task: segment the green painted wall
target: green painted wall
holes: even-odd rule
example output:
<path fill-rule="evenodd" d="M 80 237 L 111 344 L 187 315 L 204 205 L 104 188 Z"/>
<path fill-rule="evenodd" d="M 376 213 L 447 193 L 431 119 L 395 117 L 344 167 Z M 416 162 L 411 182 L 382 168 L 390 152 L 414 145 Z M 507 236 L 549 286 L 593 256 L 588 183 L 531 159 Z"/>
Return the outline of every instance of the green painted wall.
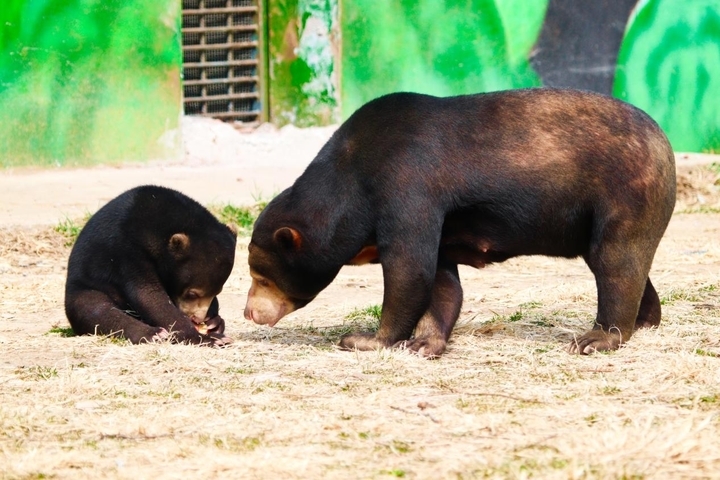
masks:
<path fill-rule="evenodd" d="M 649 113 L 666 131 L 676 151 L 706 152 L 720 153 L 720 2 L 716 0 L 651 0 L 641 2 L 629 23 L 618 60 L 618 69 L 614 86 L 614 95 L 635 104 Z"/>
<path fill-rule="evenodd" d="M 177 126 L 181 111 L 180 94 L 180 2 L 176 0 L 3 0 L 0 10 L 0 160 L 2 167 L 24 164 L 45 165 L 61 165 L 149 159 L 177 155 L 179 140 L 164 134 Z"/>
<path fill-rule="evenodd" d="M 268 0 L 269 74 L 270 116 L 272 122 L 278 125 L 290 123 L 300 126 L 325 125 L 339 121 L 338 66 L 339 48 L 338 0 Z"/>
<path fill-rule="evenodd" d="M 527 62 L 540 32 L 549 0 L 343 0 L 341 7 L 342 58 L 341 103 L 343 120 L 364 103 L 382 94 L 400 90 L 421 92 L 443 96 L 542 85 L 542 80 Z M 646 110 L 666 131 L 675 149 L 681 151 L 720 152 L 720 1 L 712 0 L 640 0 L 630 18 L 618 58 L 613 94 Z"/>
<path fill-rule="evenodd" d="M 530 52 L 542 25 L 547 0 L 392 0 L 380 2 L 375 0 L 347 0 L 342 3 L 342 115 L 344 119 L 364 103 L 380 95 L 395 91 L 413 91 L 443 96 L 540 85 L 540 80 L 528 63 Z"/>
<path fill-rule="evenodd" d="M 181 111 L 180 0 L 4 0 L 0 7 L 0 165 L 69 165 L 169 157 L 179 154 L 179 136 L 168 135 L 176 128 Z M 362 104 L 382 94 L 402 90 L 448 95 L 541 85 L 542 81 L 528 62 L 542 26 L 548 0 L 266 0 L 269 116 L 273 124 L 322 125 L 342 121 Z M 720 152 L 720 20 L 720 5 L 717 0 L 641 0 L 629 22 L 619 55 L 613 94 L 647 110 L 667 131 L 676 150 Z"/>

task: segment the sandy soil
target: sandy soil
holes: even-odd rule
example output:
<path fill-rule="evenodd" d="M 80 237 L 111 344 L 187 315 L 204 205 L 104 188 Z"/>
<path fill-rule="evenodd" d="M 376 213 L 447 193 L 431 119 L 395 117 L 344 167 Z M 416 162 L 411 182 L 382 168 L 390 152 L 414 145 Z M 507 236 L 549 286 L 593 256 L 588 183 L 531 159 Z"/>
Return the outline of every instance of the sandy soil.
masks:
<path fill-rule="evenodd" d="M 337 351 L 334 346 L 342 331 L 372 322 L 360 319 L 355 327 L 347 317 L 354 309 L 382 303 L 382 276 L 378 266 L 347 267 L 315 301 L 270 329 L 245 322 L 242 315 L 248 285 L 246 239 L 240 241 L 235 268 L 221 296 L 221 312 L 236 343 L 224 350 L 165 344 L 133 346 L 93 337 L 64 337 L 52 328 L 68 326 L 61 306 L 68 249 L 52 227 L 66 217 L 79 218 L 131 186 L 150 182 L 176 188 L 206 204 L 230 202 L 241 206 L 290 186 L 334 129 L 265 129 L 243 136 L 223 124 L 190 118 L 185 125 L 186 148 L 182 161 L 86 169 L 0 171 L 0 347 L 0 478 L 186 478 L 226 476 L 230 478 L 526 478 L 532 476 L 547 478 L 710 478 L 720 472 L 720 367 L 720 212 L 720 193 L 715 172 L 704 167 L 718 158 L 680 154 L 679 206 L 657 254 L 651 276 L 664 303 L 664 324 L 660 329 L 637 333 L 626 349 L 605 355 L 572 358 L 563 352 L 567 341 L 591 326 L 595 305 L 595 282 L 583 262 L 525 257 L 481 270 L 461 269 L 466 301 L 447 356 L 432 363 L 399 351 L 359 354 Z"/>
<path fill-rule="evenodd" d="M 313 158 L 335 129 L 334 127 L 303 129 L 288 126 L 278 131 L 269 125 L 263 126 L 252 134 L 243 134 L 226 124 L 205 118 L 185 117 L 183 121 L 183 151 L 178 160 L 91 168 L 62 168 L 43 170 L 24 168 L 0 172 L 0 225 L 20 225 L 24 226 L 54 224 L 65 217 L 76 218 L 95 211 L 106 202 L 129 188 L 144 184 L 156 184 L 175 188 L 205 204 L 230 202 L 236 205 L 250 205 L 259 197 L 267 198 L 289 186 Z"/>

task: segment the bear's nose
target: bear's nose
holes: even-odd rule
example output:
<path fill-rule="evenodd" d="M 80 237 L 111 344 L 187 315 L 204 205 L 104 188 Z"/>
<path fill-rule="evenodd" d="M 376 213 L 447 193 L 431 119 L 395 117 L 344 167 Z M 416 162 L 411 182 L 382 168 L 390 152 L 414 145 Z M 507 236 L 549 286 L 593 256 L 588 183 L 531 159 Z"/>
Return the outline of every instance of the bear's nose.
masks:
<path fill-rule="evenodd" d="M 251 320 L 254 321 L 252 308 L 246 307 L 244 311 L 244 316 L 247 320 Z"/>

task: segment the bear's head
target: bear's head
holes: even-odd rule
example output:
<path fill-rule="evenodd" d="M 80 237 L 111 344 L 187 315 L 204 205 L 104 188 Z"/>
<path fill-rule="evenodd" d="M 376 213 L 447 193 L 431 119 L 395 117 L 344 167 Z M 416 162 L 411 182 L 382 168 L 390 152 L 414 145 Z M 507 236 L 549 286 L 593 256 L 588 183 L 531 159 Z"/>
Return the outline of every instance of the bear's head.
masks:
<path fill-rule="evenodd" d="M 297 228 L 286 226 L 269 230 L 258 221 L 248 248 L 249 253 L 248 260 L 252 281 L 244 314 L 246 318 L 260 324 L 273 326 L 284 316 L 308 304 L 333 280 L 339 271 L 339 267 L 325 264 L 320 256 L 314 253 L 309 241 Z"/>
<path fill-rule="evenodd" d="M 236 242 L 236 232 L 221 224 L 222 229 L 212 234 L 205 232 L 200 236 L 181 232 L 173 234 L 168 241 L 167 247 L 172 267 L 166 281 L 167 292 L 172 302 L 196 324 L 202 324 L 207 318 L 209 308 L 215 298 L 221 291 L 233 268 Z"/>

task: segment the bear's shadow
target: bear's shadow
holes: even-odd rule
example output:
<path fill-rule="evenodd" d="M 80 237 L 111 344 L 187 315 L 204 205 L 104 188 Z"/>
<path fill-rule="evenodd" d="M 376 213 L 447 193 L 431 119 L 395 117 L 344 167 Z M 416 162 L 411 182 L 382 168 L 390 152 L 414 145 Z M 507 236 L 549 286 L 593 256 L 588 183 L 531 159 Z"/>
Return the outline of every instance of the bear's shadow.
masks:
<path fill-rule="evenodd" d="M 541 347 L 555 344 L 559 346 L 568 344 L 591 328 L 593 320 L 590 314 L 578 314 L 574 312 L 559 312 L 519 311 L 509 316 L 494 316 L 488 319 L 478 320 L 476 316 L 460 318 L 449 340 L 449 349 L 456 342 L 477 342 L 479 347 L 484 340 L 502 341 L 505 337 L 509 341 L 535 342 Z M 235 331 L 230 333 L 236 342 L 266 342 L 277 344 L 299 346 L 310 346 L 322 349 L 330 349 L 336 347 L 344 334 L 373 331 L 377 329 L 377 323 L 369 321 L 363 327 L 356 322 L 327 326 L 315 326 L 311 324 L 286 325 L 273 327 L 254 326 L 239 332 Z"/>

